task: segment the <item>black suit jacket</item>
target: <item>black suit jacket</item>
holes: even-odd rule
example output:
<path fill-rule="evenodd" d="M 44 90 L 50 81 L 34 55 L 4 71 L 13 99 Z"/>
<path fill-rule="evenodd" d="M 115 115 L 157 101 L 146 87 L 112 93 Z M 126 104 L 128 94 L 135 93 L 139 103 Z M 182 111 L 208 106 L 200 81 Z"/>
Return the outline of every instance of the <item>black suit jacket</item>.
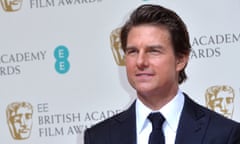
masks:
<path fill-rule="evenodd" d="M 185 94 L 185 100 L 183 110 L 181 115 L 176 137 L 175 144 L 240 144 L 240 124 L 224 117 L 204 107 L 199 105 L 193 101 Z M 136 144 L 136 126 L 135 101 L 128 109 L 110 118 L 86 130 L 84 134 L 84 144 Z"/>

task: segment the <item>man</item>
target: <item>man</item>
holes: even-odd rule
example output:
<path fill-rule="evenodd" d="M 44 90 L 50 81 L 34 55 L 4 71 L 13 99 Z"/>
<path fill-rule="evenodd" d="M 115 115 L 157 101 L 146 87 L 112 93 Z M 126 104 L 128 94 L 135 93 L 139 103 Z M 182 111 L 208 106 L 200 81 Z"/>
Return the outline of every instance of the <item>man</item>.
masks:
<path fill-rule="evenodd" d="M 185 25 L 179 16 L 174 12 L 158 5 L 142 5 L 135 10 L 131 15 L 129 19 L 122 28 L 121 33 L 121 43 L 125 56 L 127 76 L 132 87 L 136 90 L 137 95 L 137 99 L 127 110 L 88 129 L 85 132 L 84 140 L 85 144 L 145 144 L 152 143 L 152 134 L 155 130 L 154 122 L 149 115 L 160 112 L 164 121 L 161 130 L 163 132 L 165 144 L 240 144 L 240 126 L 238 123 L 228 119 L 195 103 L 185 94 L 179 88 L 179 84 L 186 80 L 185 68 L 188 62 L 189 54 L 191 50 L 190 46 L 188 33 Z"/>
<path fill-rule="evenodd" d="M 33 109 L 31 104 L 30 103 L 22 102 L 15 102 L 17 103 L 12 103 L 9 105 L 8 106 L 6 112 L 9 129 L 13 138 L 16 139 L 20 140 L 21 139 L 25 139 L 29 138 L 31 132 L 32 126 L 32 119 Z"/>
<path fill-rule="evenodd" d="M 231 119 L 233 114 L 234 108 L 234 100 L 235 96 L 234 91 L 232 87 L 225 85 L 221 85 L 223 86 L 215 86 L 209 87 L 206 91 L 205 97 L 206 99 L 206 103 L 208 108 L 221 114 L 225 116 L 226 117 Z"/>

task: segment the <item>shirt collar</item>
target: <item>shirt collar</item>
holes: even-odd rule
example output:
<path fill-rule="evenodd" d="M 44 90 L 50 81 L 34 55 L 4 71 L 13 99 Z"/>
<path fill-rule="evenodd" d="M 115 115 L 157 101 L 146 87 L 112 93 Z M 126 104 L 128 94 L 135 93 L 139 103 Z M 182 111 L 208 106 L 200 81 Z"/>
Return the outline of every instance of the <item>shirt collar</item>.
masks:
<path fill-rule="evenodd" d="M 169 125 L 169 126 L 172 130 L 176 132 L 177 130 L 178 125 L 180 118 L 181 113 L 183 108 L 184 102 L 184 97 L 183 93 L 179 90 L 176 96 L 168 103 L 163 107 L 162 106 L 162 110 L 161 108 L 160 111 L 165 118 L 166 120 L 167 125 Z"/>
<path fill-rule="evenodd" d="M 166 125 L 170 125 L 169 126 L 172 130 L 176 132 L 178 125 L 182 109 L 183 109 L 184 101 L 184 96 L 181 90 L 178 90 L 178 92 L 176 96 L 168 103 L 165 105 L 159 110 L 158 111 L 162 113 L 162 114 L 165 118 L 165 121 Z M 152 111 L 151 109 L 146 106 L 138 99 L 137 98 L 136 105 L 136 112 L 137 128 L 137 132 L 139 133 L 147 126 L 148 120 L 147 118 L 148 116 Z"/>

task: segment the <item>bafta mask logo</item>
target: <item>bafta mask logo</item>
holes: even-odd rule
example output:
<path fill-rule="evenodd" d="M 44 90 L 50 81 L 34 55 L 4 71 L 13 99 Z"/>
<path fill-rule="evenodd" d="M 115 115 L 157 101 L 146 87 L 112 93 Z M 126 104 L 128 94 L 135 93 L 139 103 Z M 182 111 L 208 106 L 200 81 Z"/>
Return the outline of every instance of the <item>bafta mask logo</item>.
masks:
<path fill-rule="evenodd" d="M 33 108 L 31 104 L 26 102 L 16 102 L 9 104 L 6 110 L 7 120 L 7 121 L 9 128 L 11 134 L 14 139 L 19 140 L 26 139 L 30 137 L 32 126 L 32 122 Z"/>
<path fill-rule="evenodd" d="M 17 11 L 21 9 L 22 1 L 24 0 L 0 0 L 2 6 L 5 11 L 10 12 Z"/>
<path fill-rule="evenodd" d="M 110 39 L 112 52 L 115 60 L 116 64 L 120 66 L 124 66 L 125 65 L 124 58 L 124 53 L 121 47 L 120 37 L 120 33 L 121 29 L 120 28 L 116 28 L 118 29 L 115 29 L 111 32 Z"/>
<path fill-rule="evenodd" d="M 232 87 L 225 85 L 221 85 L 223 86 L 214 86 L 210 87 L 207 89 L 205 94 L 206 104 L 208 108 L 217 112 L 225 116 L 226 117 L 231 119 L 233 114 L 234 108 L 234 98 L 235 96 L 233 88 L 230 88 Z"/>

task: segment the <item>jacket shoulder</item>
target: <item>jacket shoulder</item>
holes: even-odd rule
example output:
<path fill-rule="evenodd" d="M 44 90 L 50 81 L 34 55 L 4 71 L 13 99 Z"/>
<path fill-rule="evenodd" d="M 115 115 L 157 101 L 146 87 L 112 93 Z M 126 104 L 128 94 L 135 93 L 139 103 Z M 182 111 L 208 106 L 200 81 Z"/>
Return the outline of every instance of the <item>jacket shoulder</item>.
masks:
<path fill-rule="evenodd" d="M 121 112 L 96 124 L 85 130 L 84 134 L 84 138 L 85 144 L 89 144 L 88 141 L 91 141 L 91 144 L 93 144 L 95 141 L 98 144 L 107 144 L 110 136 L 112 137 L 118 136 L 120 133 L 125 131 L 134 125 L 135 121 L 135 106 L 133 103 L 128 109 Z"/>

